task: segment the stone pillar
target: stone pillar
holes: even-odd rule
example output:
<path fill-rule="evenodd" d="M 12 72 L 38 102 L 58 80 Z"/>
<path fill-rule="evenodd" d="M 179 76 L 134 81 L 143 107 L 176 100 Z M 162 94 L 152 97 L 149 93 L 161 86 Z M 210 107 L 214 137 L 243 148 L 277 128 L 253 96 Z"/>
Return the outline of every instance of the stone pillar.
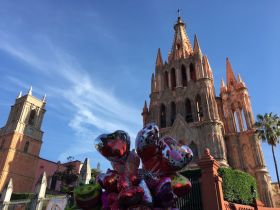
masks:
<path fill-rule="evenodd" d="M 0 201 L 0 210 L 8 210 L 8 208 L 10 201 L 13 190 L 13 184 L 12 179 L 11 177 L 9 181 L 6 185 L 1 196 Z"/>
<path fill-rule="evenodd" d="M 89 183 L 91 179 L 91 170 L 90 163 L 88 158 L 86 158 L 81 169 L 78 180 L 78 184 L 77 182 L 78 185 L 82 183 L 83 184 L 89 184 Z"/>
<path fill-rule="evenodd" d="M 44 201 L 47 186 L 47 182 L 46 173 L 44 172 L 41 177 L 41 178 L 37 184 L 36 187 L 35 192 L 35 196 L 32 200 L 31 209 L 34 210 L 42 210 L 43 204 L 43 199 Z"/>
<path fill-rule="evenodd" d="M 209 149 L 205 149 L 204 154 L 201 159 L 197 163 L 201 170 L 201 188 L 203 207 L 204 210 L 225 210 L 224 199 L 222 188 L 222 180 L 218 175 L 218 170 L 220 166 L 218 162 L 210 155 L 210 153 Z"/>

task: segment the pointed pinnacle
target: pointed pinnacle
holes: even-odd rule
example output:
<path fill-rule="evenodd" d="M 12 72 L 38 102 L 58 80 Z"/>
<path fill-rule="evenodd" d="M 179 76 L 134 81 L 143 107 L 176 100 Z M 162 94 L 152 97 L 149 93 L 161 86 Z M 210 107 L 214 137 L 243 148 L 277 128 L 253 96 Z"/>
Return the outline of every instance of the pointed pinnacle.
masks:
<path fill-rule="evenodd" d="M 143 109 L 143 113 L 147 113 L 148 112 L 148 108 L 146 100 L 145 100 Z"/>
<path fill-rule="evenodd" d="M 46 102 L 46 95 L 45 93 L 42 99 L 43 102 Z"/>
<path fill-rule="evenodd" d="M 156 61 L 156 66 L 162 66 L 163 64 L 163 62 L 160 48 L 158 48 L 158 51 Z"/>
<path fill-rule="evenodd" d="M 17 99 L 21 98 L 22 96 L 22 91 L 20 91 L 17 97 Z"/>
<path fill-rule="evenodd" d="M 28 92 L 28 95 L 32 95 L 32 86 L 30 86 L 30 88 Z"/>
<path fill-rule="evenodd" d="M 147 109 L 147 103 L 145 99 L 144 105 L 144 109 Z"/>
<path fill-rule="evenodd" d="M 195 33 L 194 40 L 194 50 L 193 48 L 194 53 L 200 53 L 201 55 L 201 51 L 198 40 L 197 36 Z"/>
<path fill-rule="evenodd" d="M 241 82 L 239 83 L 243 82 L 239 73 L 238 74 L 238 82 Z"/>
<path fill-rule="evenodd" d="M 221 81 L 221 88 L 226 86 L 225 85 L 223 78 Z"/>
<path fill-rule="evenodd" d="M 227 81 L 227 85 L 232 84 L 230 83 L 235 83 L 236 81 L 236 79 L 231 65 L 228 56 L 226 59 L 226 71 Z"/>

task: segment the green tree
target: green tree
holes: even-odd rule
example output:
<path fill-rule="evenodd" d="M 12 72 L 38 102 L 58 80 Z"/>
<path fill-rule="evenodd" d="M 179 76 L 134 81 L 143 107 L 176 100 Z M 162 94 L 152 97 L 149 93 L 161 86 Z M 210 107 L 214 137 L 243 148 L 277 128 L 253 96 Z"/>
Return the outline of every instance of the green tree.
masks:
<path fill-rule="evenodd" d="M 74 157 L 70 156 L 67 159 L 68 162 L 62 165 L 65 169 L 62 171 L 57 171 L 55 174 L 55 175 L 61 182 L 61 191 L 68 194 L 72 194 L 71 193 L 74 188 L 74 185 L 76 181 L 78 178 L 78 173 L 72 161 L 74 160 Z"/>
<path fill-rule="evenodd" d="M 278 115 L 271 113 L 267 113 L 263 115 L 257 115 L 257 121 L 255 124 L 256 128 L 257 128 L 256 132 L 257 132 L 260 139 L 264 142 L 268 143 L 271 147 L 274 161 L 276 174 L 279 187 L 280 187 L 279 175 L 278 173 L 277 162 L 275 156 L 275 147 L 279 144 L 280 130 L 280 119 Z"/>

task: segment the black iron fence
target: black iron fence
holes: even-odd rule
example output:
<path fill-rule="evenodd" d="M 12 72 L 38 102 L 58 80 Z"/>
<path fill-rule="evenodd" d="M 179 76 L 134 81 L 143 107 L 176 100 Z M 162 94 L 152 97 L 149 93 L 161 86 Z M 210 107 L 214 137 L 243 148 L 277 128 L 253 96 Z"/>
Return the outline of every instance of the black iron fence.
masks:
<path fill-rule="evenodd" d="M 191 191 L 185 196 L 183 197 L 178 198 L 178 199 L 176 202 L 176 207 L 180 209 L 181 210 L 203 210 L 202 203 L 201 193 L 200 188 L 200 182 L 199 180 L 201 176 L 201 171 L 199 170 L 187 170 L 180 173 L 189 179 L 192 185 Z"/>

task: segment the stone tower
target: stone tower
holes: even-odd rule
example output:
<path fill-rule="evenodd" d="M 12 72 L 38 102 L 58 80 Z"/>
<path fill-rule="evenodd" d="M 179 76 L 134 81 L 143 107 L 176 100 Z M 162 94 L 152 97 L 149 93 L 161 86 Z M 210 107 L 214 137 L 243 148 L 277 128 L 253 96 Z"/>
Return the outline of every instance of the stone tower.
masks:
<path fill-rule="evenodd" d="M 260 142 L 254 129 L 254 119 L 249 95 L 245 84 L 239 74 L 237 80 L 236 78 L 228 58 L 226 60 L 226 78 L 227 76 L 226 84 L 222 81 L 220 90 L 221 110 L 223 110 L 220 117 L 223 118 L 225 129 L 225 140 L 227 148 L 227 153 L 229 165 L 234 168 L 244 171 L 254 176 L 257 182 L 259 195 L 262 201 L 266 204 L 270 206 L 272 205 L 272 199 L 270 179 L 268 172 L 266 168 L 261 148 Z"/>
<path fill-rule="evenodd" d="M 37 163 L 39 159 L 39 155 L 41 147 L 43 133 L 41 129 L 41 126 L 45 111 L 45 95 L 42 100 L 38 99 L 32 95 L 32 86 L 28 93 L 24 96 L 20 93 L 16 99 L 14 104 L 11 109 L 6 125 L 0 129 L 0 193 L 7 182 L 11 177 L 13 180 L 14 188 L 14 192 L 31 192 L 32 189 L 37 167 Z"/>
<path fill-rule="evenodd" d="M 255 177 L 257 182 L 259 195 L 266 206 L 273 206 L 271 194 L 271 187 L 268 172 L 265 166 L 260 144 L 253 127 L 254 121 L 249 95 L 246 87 L 240 76 L 236 79 L 230 63 L 228 59 L 226 61 L 226 71 L 227 79 L 226 84 L 222 80 L 220 97 L 216 97 L 212 71 L 208 59 L 202 52 L 196 35 L 195 34 L 193 48 L 187 35 L 185 24 L 179 16 L 174 26 L 175 32 L 171 51 L 168 55 L 167 61 L 163 61 L 160 49 L 158 51 L 156 59 L 155 71 L 152 75 L 151 82 L 151 87 L 150 102 L 148 107 L 146 100 L 142 113 L 144 125 L 150 122 L 154 122 L 159 125 L 161 136 L 170 136 L 190 146 L 194 154 L 194 160 L 189 167 L 197 167 L 196 160 L 202 156 L 205 148 L 209 148 L 215 159 L 219 161 L 222 166 L 229 166 L 235 169 L 239 169 L 249 173 Z"/>
<path fill-rule="evenodd" d="M 223 137 L 223 124 L 219 117 L 215 94 L 213 76 L 212 71 L 206 56 L 202 54 L 197 37 L 194 37 L 194 45 L 192 46 L 187 35 L 185 24 L 179 16 L 174 26 L 175 33 L 171 52 L 169 53 L 167 62 L 163 62 L 162 56 L 159 49 L 157 53 L 155 74 L 152 73 L 150 102 L 149 109 L 145 101 L 145 103 L 142 114 L 144 125 L 148 122 L 154 122 L 159 125 L 161 135 L 169 135 L 186 144 L 190 145 L 194 153 L 195 160 L 202 156 L 205 148 L 208 147 L 213 155 L 222 165 L 227 166 L 226 149 L 225 143 Z"/>

